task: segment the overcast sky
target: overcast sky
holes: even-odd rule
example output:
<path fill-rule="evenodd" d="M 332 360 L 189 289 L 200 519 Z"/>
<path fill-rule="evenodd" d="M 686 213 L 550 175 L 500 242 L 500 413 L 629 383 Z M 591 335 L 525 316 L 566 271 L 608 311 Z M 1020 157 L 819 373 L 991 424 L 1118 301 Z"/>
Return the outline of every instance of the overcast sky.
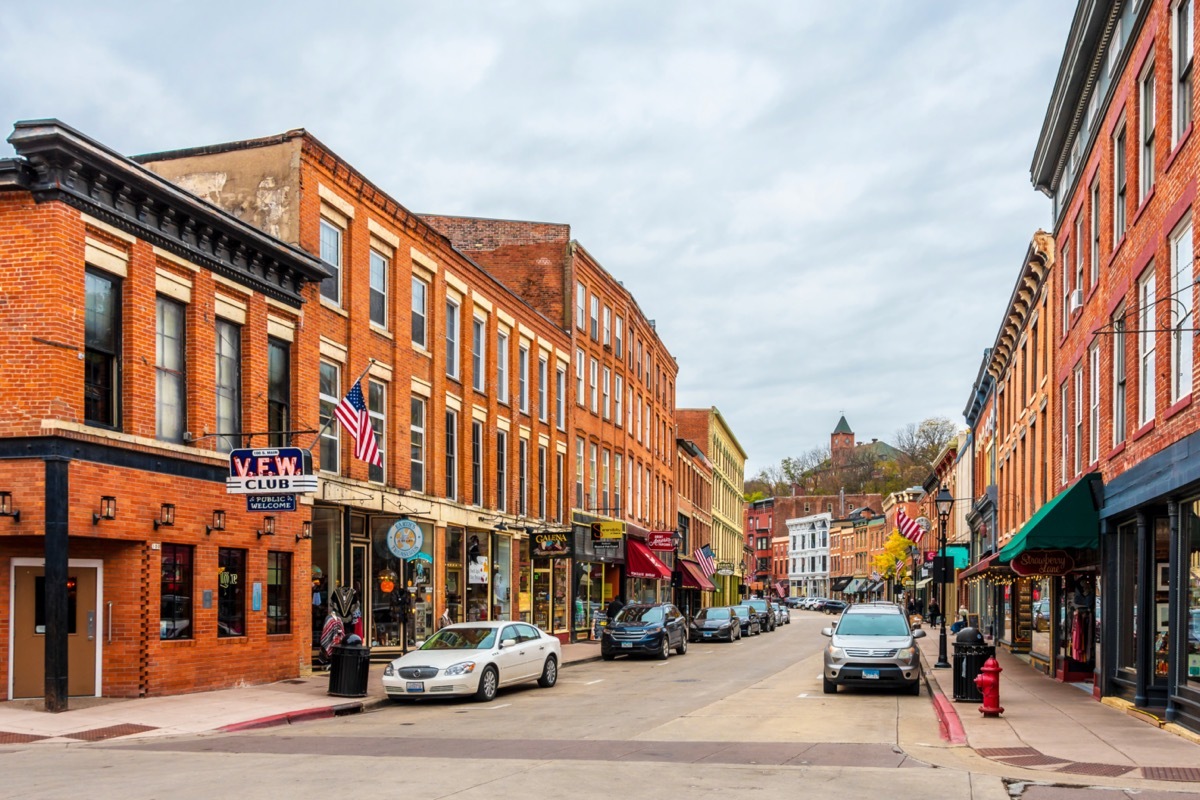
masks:
<path fill-rule="evenodd" d="M 1066 0 L 816 2 L 578 1 L 314 3 L 288 2 L 39 3 L 0 18 L 0 123 L 53 116 L 129 155 L 306 128 L 413 211 L 570 223 L 574 237 L 632 292 L 679 363 L 678 405 L 719 408 L 750 456 L 747 473 L 823 444 L 843 412 L 860 440 L 893 439 L 897 428 L 935 414 L 961 421 L 984 348 L 991 346 L 1033 231 L 1050 225 L 1050 201 L 1031 188 L 1028 170 L 1075 6 Z"/>

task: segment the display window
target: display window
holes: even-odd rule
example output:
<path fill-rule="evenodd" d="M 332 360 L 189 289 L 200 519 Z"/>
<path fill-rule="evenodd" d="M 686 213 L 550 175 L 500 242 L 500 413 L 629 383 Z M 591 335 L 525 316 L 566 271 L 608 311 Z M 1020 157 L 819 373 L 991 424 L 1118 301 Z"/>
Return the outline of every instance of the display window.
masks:
<path fill-rule="evenodd" d="M 1030 616 L 1028 625 L 1029 627 L 1030 653 L 1048 658 L 1053 651 L 1051 640 L 1055 610 L 1051 590 L 1051 577 L 1039 577 L 1029 580 L 1029 600 Z"/>
<path fill-rule="evenodd" d="M 1186 571 L 1185 581 L 1180 587 L 1180 594 L 1185 598 L 1187 611 L 1186 622 L 1187 639 L 1186 654 L 1186 678 L 1191 688 L 1200 689 L 1200 499 L 1181 505 L 1181 532 L 1184 537 Z"/>
<path fill-rule="evenodd" d="M 372 517 L 370 521 L 371 540 L 369 608 L 365 610 L 371 621 L 369 644 L 373 647 L 412 647 L 421 644 L 432 630 L 433 622 L 432 582 L 434 558 L 432 528 L 428 523 L 414 523 L 421 532 L 419 550 L 409 558 L 401 560 L 396 551 L 405 552 L 405 542 L 388 535 L 399 518 L 393 517 Z M 410 546 L 417 544 L 414 537 L 406 542 Z"/>

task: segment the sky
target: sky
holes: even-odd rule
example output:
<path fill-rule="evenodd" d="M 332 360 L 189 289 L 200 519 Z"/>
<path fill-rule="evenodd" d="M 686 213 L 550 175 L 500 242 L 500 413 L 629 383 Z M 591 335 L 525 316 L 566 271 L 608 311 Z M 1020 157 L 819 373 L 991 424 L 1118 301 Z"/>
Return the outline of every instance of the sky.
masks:
<path fill-rule="evenodd" d="M 934 415 L 960 423 L 985 349 L 993 343 L 1034 230 L 1051 227 L 1051 201 L 1030 187 L 1029 168 L 1076 5 L 1068 0 L 868 0 L 717 3 L 706 0 L 487 0 L 424 2 L 97 3 L 62 0 L 0 17 L 0 131 L 16 120 L 55 117 L 122 153 L 133 154 L 257 137 L 304 127 L 412 211 L 568 223 L 576 239 L 631 291 L 679 364 L 678 407 L 718 407 L 748 455 L 747 475 L 827 443 L 842 413 L 860 440 L 894 440 L 896 430 Z"/>

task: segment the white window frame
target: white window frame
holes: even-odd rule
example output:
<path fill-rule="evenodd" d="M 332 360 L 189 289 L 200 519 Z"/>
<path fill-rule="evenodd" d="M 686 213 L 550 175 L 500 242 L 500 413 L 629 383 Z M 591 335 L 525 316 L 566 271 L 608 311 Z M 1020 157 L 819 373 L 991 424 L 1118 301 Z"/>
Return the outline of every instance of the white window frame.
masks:
<path fill-rule="evenodd" d="M 1193 223 L 1190 215 L 1175 228 L 1170 237 L 1171 271 L 1171 359 L 1172 367 L 1171 400 L 1172 404 L 1190 395 L 1193 389 L 1194 348 L 1195 344 L 1194 253 Z"/>
<path fill-rule="evenodd" d="M 496 485 L 497 495 L 496 499 L 497 507 L 500 511 L 508 511 L 508 476 L 507 472 L 508 444 L 508 432 L 504 430 L 497 430 L 496 439 Z"/>
<path fill-rule="evenodd" d="M 1138 424 L 1139 428 L 1153 420 L 1156 412 L 1155 403 L 1156 379 L 1155 371 L 1156 351 L 1156 315 L 1155 311 L 1156 279 L 1155 265 L 1152 261 L 1138 281 L 1138 368 L 1139 372 L 1138 391 Z"/>
<path fill-rule="evenodd" d="M 344 228 L 322 216 L 320 220 L 319 235 L 320 259 L 332 274 L 328 278 L 321 280 L 320 293 L 321 298 L 339 308 L 342 306 L 342 279 L 344 252 Z M 327 235 L 332 235 L 334 239 L 332 251 L 326 249 Z"/>
<path fill-rule="evenodd" d="M 613 419 L 617 427 L 623 427 L 623 378 L 618 372 L 615 376 L 613 399 L 614 397 L 614 408 Z"/>
<path fill-rule="evenodd" d="M 1155 179 L 1155 156 L 1154 149 L 1156 128 L 1155 124 L 1156 100 L 1154 81 L 1156 77 L 1153 60 L 1146 65 L 1138 81 L 1139 104 L 1138 112 L 1139 122 L 1139 203 L 1143 201 L 1153 188 Z"/>
<path fill-rule="evenodd" d="M 1125 319 L 1126 310 L 1122 304 L 1114 313 L 1112 324 L 1113 334 L 1110 338 L 1112 350 L 1111 356 L 1112 366 L 1112 391 L 1110 416 L 1113 421 L 1113 447 L 1126 441 L 1128 424 L 1127 411 L 1128 394 L 1127 389 L 1127 327 Z"/>
<path fill-rule="evenodd" d="M 369 292 L 372 300 L 375 293 L 382 297 L 382 320 L 376 320 L 374 314 L 374 305 L 369 302 L 369 315 L 371 324 L 384 330 L 388 330 L 388 316 L 389 308 L 388 281 L 390 269 L 390 259 L 381 250 L 371 247 L 369 257 Z"/>
<path fill-rule="evenodd" d="M 548 395 L 547 391 L 548 377 L 548 361 L 545 357 L 539 356 L 538 363 L 538 383 L 537 387 L 538 401 L 538 417 L 540 421 L 544 422 L 548 421 Z"/>
<path fill-rule="evenodd" d="M 586 509 L 585 482 L 584 464 L 585 452 L 585 442 L 583 438 L 577 436 L 576 441 L 575 498 L 576 507 L 580 509 Z"/>
<path fill-rule="evenodd" d="M 1173 128 L 1172 148 L 1176 145 L 1192 124 L 1193 108 L 1193 89 L 1192 70 L 1194 59 L 1194 7 L 1193 0 L 1180 0 L 1173 5 L 1171 13 L 1172 25 L 1172 90 Z"/>
<path fill-rule="evenodd" d="M 611 403 L 611 368 L 604 366 L 602 376 L 602 417 L 606 420 L 610 419 Z"/>
<path fill-rule="evenodd" d="M 483 422 L 472 418 L 471 435 L 471 457 L 472 461 L 471 488 L 472 495 L 471 504 L 477 507 L 482 507 L 484 500 L 484 479 L 483 474 L 485 463 L 484 446 L 485 426 Z"/>
<path fill-rule="evenodd" d="M 619 315 L 615 315 L 614 328 L 614 352 L 617 358 L 621 359 L 624 355 L 622 351 L 624 338 L 624 322 L 623 317 Z"/>
<path fill-rule="evenodd" d="M 368 416 L 375 434 L 378 451 L 383 467 L 368 463 L 368 481 L 376 483 L 386 483 L 387 477 L 386 467 L 388 450 L 387 445 L 386 411 L 387 407 L 387 384 L 373 379 L 367 379 L 367 396 Z M 374 396 L 373 391 L 377 386 L 380 392 L 380 401 L 378 405 L 372 402 Z"/>
<path fill-rule="evenodd" d="M 1060 461 L 1060 474 L 1062 483 L 1066 483 L 1069 476 L 1068 472 L 1070 444 L 1070 434 L 1071 430 L 1069 412 L 1069 382 L 1064 380 L 1060 387 L 1061 446 Z"/>
<path fill-rule="evenodd" d="M 425 398 L 417 395 L 411 395 L 410 402 L 410 489 L 415 492 L 424 492 L 427 482 L 427 472 L 425 455 L 426 451 L 426 431 L 425 424 L 427 419 L 428 405 Z M 416 472 L 413 468 L 413 464 L 420 465 L 420 481 L 413 477 Z M 411 411 L 416 408 L 420 408 L 420 419 Z"/>
<path fill-rule="evenodd" d="M 520 412 L 527 414 L 529 410 L 529 347 L 524 344 L 519 344 L 518 349 L 518 407 Z"/>
<path fill-rule="evenodd" d="M 452 500 L 458 500 L 458 470 L 459 416 L 457 410 L 447 408 L 445 416 L 444 447 L 445 453 L 444 465 L 446 473 L 445 478 L 446 498 Z"/>
<path fill-rule="evenodd" d="M 1073 434 L 1073 477 L 1079 475 L 1082 471 L 1082 464 L 1083 452 L 1085 445 L 1083 429 L 1085 399 L 1083 395 L 1084 385 L 1083 364 L 1077 364 L 1073 370 L 1074 402 L 1073 417 L 1074 421 Z"/>
<path fill-rule="evenodd" d="M 497 398 L 500 403 L 509 404 L 509 399 L 509 344 L 510 340 L 508 331 L 499 330 L 497 341 Z"/>
<path fill-rule="evenodd" d="M 333 413 L 341 400 L 340 391 L 340 368 L 337 364 L 327 361 L 321 361 L 319 369 L 327 368 L 332 370 L 334 393 L 330 394 L 319 390 L 319 405 L 325 405 L 328 409 L 328 414 L 320 414 L 321 434 L 322 444 L 332 448 L 332 464 L 327 463 L 330 459 L 325 458 L 325 446 L 320 447 L 318 451 L 321 456 L 320 471 L 333 474 L 339 474 L 341 445 L 340 440 L 340 433 L 341 427 Z"/>
<path fill-rule="evenodd" d="M 1117 125 L 1112 139 L 1113 161 L 1113 249 L 1122 240 L 1127 229 L 1127 201 L 1128 181 L 1126 156 L 1127 138 L 1127 125 L 1123 118 Z"/>
<path fill-rule="evenodd" d="M 1099 460 L 1100 422 L 1100 398 L 1101 376 L 1100 346 L 1096 341 L 1089 350 L 1089 382 L 1090 386 L 1089 409 L 1089 432 L 1088 436 L 1089 452 L 1088 464 L 1096 464 Z"/>
<path fill-rule="evenodd" d="M 446 339 L 446 374 L 453 379 L 459 379 L 461 371 L 459 347 L 461 306 L 459 302 L 452 298 L 447 298 L 446 305 L 445 333 Z"/>
<path fill-rule="evenodd" d="M 482 393 L 486 391 L 486 351 L 487 323 L 486 319 L 473 315 L 472 320 L 472 384 L 475 391 Z"/>
<path fill-rule="evenodd" d="M 611 347 L 611 330 L 612 310 L 609 306 L 605 305 L 602 310 L 602 344 L 606 347 Z"/>
<path fill-rule="evenodd" d="M 1098 176 L 1091 186 L 1091 248 L 1090 284 L 1095 287 L 1099 282 L 1100 248 L 1100 230 L 1101 226 L 1100 205 L 1100 182 Z"/>
<path fill-rule="evenodd" d="M 566 368 L 559 366 L 556 369 L 556 387 L 555 391 L 556 413 L 556 428 L 561 431 L 566 429 L 566 388 L 567 384 L 566 373 Z"/>
<path fill-rule="evenodd" d="M 594 341 L 599 341 L 599 297 L 593 294 L 590 297 L 589 333 L 590 337 Z"/>
<path fill-rule="evenodd" d="M 576 327 L 581 330 L 586 330 L 587 320 L 586 314 L 587 293 L 586 288 L 582 282 L 577 282 L 576 287 Z"/>
<path fill-rule="evenodd" d="M 575 361 L 576 384 L 577 404 L 583 407 L 586 403 L 585 380 L 585 355 L 583 349 L 577 349 Z"/>
<path fill-rule="evenodd" d="M 599 405 L 599 395 L 598 391 L 599 373 L 599 364 L 596 358 L 591 358 L 589 362 L 589 387 L 590 411 L 594 414 L 598 413 Z"/>
<path fill-rule="evenodd" d="M 428 350 L 428 309 L 429 283 L 414 275 L 411 282 L 412 290 L 411 308 L 412 318 L 412 344 L 423 350 Z"/>
<path fill-rule="evenodd" d="M 588 494 L 587 496 L 588 510 L 595 510 L 598 506 L 597 483 L 598 485 L 598 445 L 594 442 L 589 444 L 588 476 L 587 477 Z"/>

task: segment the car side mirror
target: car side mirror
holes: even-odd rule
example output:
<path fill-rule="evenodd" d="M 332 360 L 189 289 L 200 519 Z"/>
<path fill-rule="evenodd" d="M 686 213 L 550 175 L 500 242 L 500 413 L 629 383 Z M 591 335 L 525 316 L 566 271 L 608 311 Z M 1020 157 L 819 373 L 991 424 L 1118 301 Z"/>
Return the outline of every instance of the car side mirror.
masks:
<path fill-rule="evenodd" d="M 912 631 L 912 637 L 915 639 L 920 638 L 924 638 L 926 635 L 926 631 L 920 628 L 918 628 Z"/>
<path fill-rule="evenodd" d="M 510 638 L 502 640 L 501 645 L 502 649 L 508 648 L 516 645 L 518 640 Z"/>
<path fill-rule="evenodd" d="M 822 635 L 828 637 L 832 637 L 833 633 L 833 627 L 826 627 L 821 630 Z"/>

